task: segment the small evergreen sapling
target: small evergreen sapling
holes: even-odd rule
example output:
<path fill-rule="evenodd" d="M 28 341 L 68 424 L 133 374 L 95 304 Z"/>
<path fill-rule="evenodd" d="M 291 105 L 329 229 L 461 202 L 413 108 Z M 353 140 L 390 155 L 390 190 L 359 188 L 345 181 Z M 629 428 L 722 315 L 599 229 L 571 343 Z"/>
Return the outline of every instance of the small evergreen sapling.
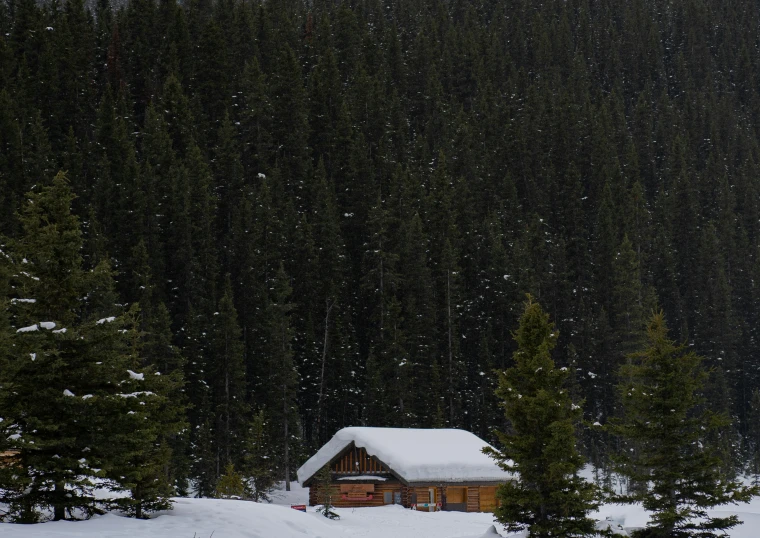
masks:
<path fill-rule="evenodd" d="M 216 490 L 216 497 L 223 499 L 242 499 L 245 492 L 245 485 L 242 475 L 235 470 L 234 465 L 230 463 L 226 466 L 224 474 L 218 479 Z"/>
<path fill-rule="evenodd" d="M 601 534 L 588 514 L 599 505 L 599 492 L 596 486 L 585 481 L 577 474 L 584 462 L 576 448 L 575 425 L 581 418 L 581 406 L 573 402 L 566 387 L 568 374 L 567 368 L 557 369 L 550 355 L 559 334 L 538 303 L 529 296 L 514 337 L 519 347 L 514 354 L 514 366 L 500 373 L 499 386 L 495 393 L 501 400 L 512 429 L 507 433 L 498 432 L 504 450 L 484 449 L 505 470 L 516 474 L 519 479 L 502 484 L 496 493 L 500 503 L 494 512 L 496 518 L 511 532 L 527 529 L 530 538 L 590 536 Z"/>
<path fill-rule="evenodd" d="M 333 492 L 332 475 L 329 465 L 325 465 L 316 475 L 316 477 L 321 505 L 317 510 L 317 512 L 330 519 L 339 519 L 339 515 L 333 510 L 332 499 Z"/>
<path fill-rule="evenodd" d="M 246 497 L 258 502 L 269 500 L 269 494 L 273 488 L 276 480 L 275 472 L 272 467 L 272 449 L 267 434 L 267 424 L 265 412 L 262 410 L 254 414 L 247 436 L 243 461 L 242 473 L 245 477 Z"/>
<path fill-rule="evenodd" d="M 644 350 L 630 356 L 630 363 L 622 367 L 619 388 L 625 417 L 613 425 L 613 430 L 626 442 L 637 447 L 632 451 L 624 451 L 619 458 L 619 470 L 633 480 L 650 485 L 648 489 L 626 500 L 640 500 L 652 514 L 648 526 L 634 535 L 640 538 L 647 537 L 683 538 L 688 537 L 712 538 L 726 535 L 726 531 L 740 523 L 737 516 L 711 517 L 706 510 L 725 503 L 747 502 L 758 493 L 758 487 L 746 487 L 723 476 L 719 449 L 708 442 L 712 433 L 730 424 L 729 416 L 705 409 L 702 393 L 708 374 L 701 364 L 702 358 L 668 338 L 664 315 L 660 312 L 653 315 L 648 324 L 647 335 L 648 341 Z"/>

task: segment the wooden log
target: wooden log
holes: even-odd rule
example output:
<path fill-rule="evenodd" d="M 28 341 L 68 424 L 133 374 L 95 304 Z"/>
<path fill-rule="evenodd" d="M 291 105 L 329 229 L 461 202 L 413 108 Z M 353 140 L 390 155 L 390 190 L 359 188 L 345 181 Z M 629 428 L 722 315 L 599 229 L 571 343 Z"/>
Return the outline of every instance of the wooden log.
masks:
<path fill-rule="evenodd" d="M 479 487 L 467 487 L 467 512 L 476 512 L 480 511 L 480 506 Z"/>

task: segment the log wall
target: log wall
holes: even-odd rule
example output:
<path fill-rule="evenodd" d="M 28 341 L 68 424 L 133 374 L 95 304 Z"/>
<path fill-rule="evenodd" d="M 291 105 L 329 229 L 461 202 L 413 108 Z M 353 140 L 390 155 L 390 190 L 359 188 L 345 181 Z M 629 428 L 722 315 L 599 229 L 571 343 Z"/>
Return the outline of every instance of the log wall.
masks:
<path fill-rule="evenodd" d="M 408 487 L 395 480 L 374 484 L 374 492 L 363 495 L 358 491 L 368 484 L 353 484 L 348 481 L 334 483 L 332 487 L 332 505 L 338 508 L 384 506 L 384 492 L 390 492 L 393 500 L 396 493 L 400 493 L 402 507 L 411 508 L 415 493 L 419 511 L 429 511 L 429 508 L 418 506 L 429 502 L 429 491 L 431 487 L 435 488 L 435 504 L 443 501 L 447 486 L 420 486 Z M 456 491 L 453 496 L 454 500 L 460 500 L 464 488 L 464 504 L 467 512 L 479 512 L 492 511 L 496 506 L 495 492 L 497 488 L 490 486 L 458 486 L 452 486 Z M 320 492 L 321 485 L 315 483 L 309 487 L 309 506 L 322 504 Z M 357 492 L 353 494 L 347 493 L 341 493 L 341 485 L 345 486 L 354 485 Z"/>
<path fill-rule="evenodd" d="M 333 484 L 332 489 L 332 504 L 336 507 L 360 507 L 381 506 L 385 505 L 384 498 L 384 492 L 390 492 L 393 500 L 395 493 L 402 493 L 402 504 L 404 504 L 404 493 L 401 488 L 405 489 L 399 481 L 389 481 L 376 484 L 374 484 L 374 491 L 366 496 L 350 495 L 341 493 L 340 482 Z M 312 506 L 322 504 L 321 488 L 321 484 L 313 484 L 309 489 L 309 505 Z"/>

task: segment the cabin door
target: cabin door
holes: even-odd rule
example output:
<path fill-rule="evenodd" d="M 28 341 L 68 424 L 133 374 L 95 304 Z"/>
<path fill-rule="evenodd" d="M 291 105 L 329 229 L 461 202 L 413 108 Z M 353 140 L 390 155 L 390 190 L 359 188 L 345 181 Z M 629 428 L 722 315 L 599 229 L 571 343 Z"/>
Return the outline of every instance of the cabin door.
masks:
<path fill-rule="evenodd" d="M 436 509 L 436 488 L 429 488 L 429 512 L 434 512 Z"/>

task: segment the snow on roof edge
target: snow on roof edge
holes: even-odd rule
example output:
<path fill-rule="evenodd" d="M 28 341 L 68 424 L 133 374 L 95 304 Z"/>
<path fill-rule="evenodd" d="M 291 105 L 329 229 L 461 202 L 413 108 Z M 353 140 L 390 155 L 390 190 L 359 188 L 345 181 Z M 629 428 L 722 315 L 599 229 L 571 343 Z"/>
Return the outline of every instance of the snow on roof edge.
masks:
<path fill-rule="evenodd" d="M 337 433 L 333 437 L 299 468 L 297 472 L 298 482 L 303 485 L 305 481 L 311 478 L 337 455 L 355 441 L 349 440 L 337 439 Z"/>
<path fill-rule="evenodd" d="M 430 481 L 460 483 L 465 482 L 496 483 L 514 479 L 514 475 L 502 469 L 488 456 L 482 453 L 482 448 L 491 446 L 473 433 L 464 430 L 452 429 L 379 428 L 367 427 L 348 427 L 338 431 L 323 447 L 297 470 L 298 482 L 303 484 L 314 476 L 322 467 L 330 462 L 351 444 L 366 450 L 369 455 L 374 456 L 389 468 L 394 475 L 409 483 L 418 483 Z"/>

